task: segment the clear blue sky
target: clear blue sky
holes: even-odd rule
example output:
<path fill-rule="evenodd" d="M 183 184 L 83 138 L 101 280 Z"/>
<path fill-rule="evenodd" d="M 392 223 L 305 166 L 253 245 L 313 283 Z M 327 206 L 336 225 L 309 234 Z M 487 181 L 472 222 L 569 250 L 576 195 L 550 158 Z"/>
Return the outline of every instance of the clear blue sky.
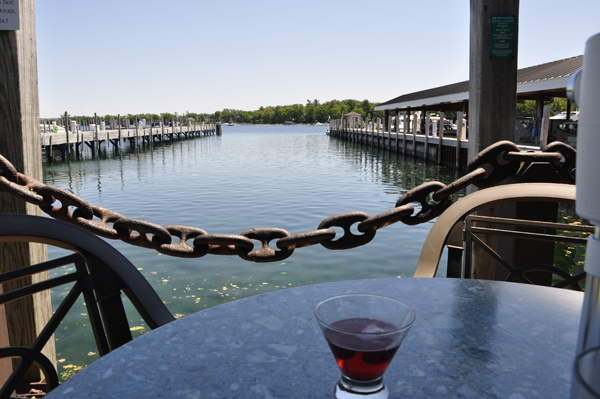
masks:
<path fill-rule="evenodd" d="M 402 94 L 466 80 L 469 73 L 469 0 L 376 1 L 280 0 L 222 0 L 218 1 L 174 0 L 119 1 L 45 0 L 36 2 L 36 11 L 40 113 L 42 117 L 55 117 L 67 111 L 74 115 L 180 112 L 211 113 L 224 108 L 254 110 L 261 106 L 304 103 L 309 100 L 355 99 L 382 102 Z M 520 0 L 519 68 L 530 66 L 583 54 L 585 40 L 600 31 L 600 0 Z"/>

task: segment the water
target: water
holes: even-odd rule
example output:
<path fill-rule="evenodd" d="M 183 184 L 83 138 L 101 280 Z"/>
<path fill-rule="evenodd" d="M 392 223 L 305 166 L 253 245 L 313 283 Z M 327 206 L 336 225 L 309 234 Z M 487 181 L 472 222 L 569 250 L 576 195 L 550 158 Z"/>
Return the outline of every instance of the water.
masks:
<path fill-rule="evenodd" d="M 299 126 L 223 126 L 223 136 L 209 136 L 155 145 L 153 149 L 131 149 L 114 155 L 111 151 L 95 159 L 44 164 L 44 183 L 71 191 L 90 203 L 111 209 L 130 218 L 140 219 L 161 225 L 186 225 L 201 228 L 212 234 L 238 234 L 249 229 L 261 227 L 283 228 L 293 234 L 315 230 L 323 219 L 343 212 L 360 211 L 375 215 L 392 208 L 404 192 L 426 181 L 437 180 L 447 183 L 456 179 L 459 174 L 445 168 L 428 165 L 402 156 L 330 138 L 325 133 L 325 127 Z M 399 223 L 381 229 L 369 244 L 351 250 L 332 251 L 318 245 L 296 249 L 290 258 L 274 263 L 255 263 L 245 261 L 236 256 L 209 255 L 194 259 L 174 258 L 117 241 L 108 240 L 133 263 L 149 281 L 172 313 L 178 317 L 233 300 L 265 292 L 308 284 L 353 279 L 412 276 L 425 238 L 434 221 L 416 226 L 409 226 Z M 65 321 L 66 328 L 56 335 L 58 349 L 62 376 L 67 377 L 76 369 L 96 358 L 95 353 L 81 347 L 91 341 L 91 331 L 83 328 L 85 308 L 80 304 L 75 316 Z M 147 329 L 139 318 L 131 315 L 134 331 L 137 335 Z M 340 238 L 343 230 L 335 228 Z"/>

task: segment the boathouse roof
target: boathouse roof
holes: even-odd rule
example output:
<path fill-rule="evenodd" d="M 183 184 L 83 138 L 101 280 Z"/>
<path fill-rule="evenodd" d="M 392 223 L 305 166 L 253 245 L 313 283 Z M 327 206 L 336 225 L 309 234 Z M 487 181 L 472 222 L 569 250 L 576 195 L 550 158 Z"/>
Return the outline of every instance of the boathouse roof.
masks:
<path fill-rule="evenodd" d="M 583 55 L 520 69 L 517 73 L 517 96 L 519 100 L 536 99 L 540 95 L 547 97 L 566 97 L 566 88 L 569 77 L 583 66 Z M 376 106 L 374 110 L 401 110 L 411 108 L 416 108 L 430 110 L 438 110 L 443 106 L 444 110 L 449 111 L 462 110 L 464 102 L 469 100 L 469 81 L 465 81 L 402 95 Z"/>

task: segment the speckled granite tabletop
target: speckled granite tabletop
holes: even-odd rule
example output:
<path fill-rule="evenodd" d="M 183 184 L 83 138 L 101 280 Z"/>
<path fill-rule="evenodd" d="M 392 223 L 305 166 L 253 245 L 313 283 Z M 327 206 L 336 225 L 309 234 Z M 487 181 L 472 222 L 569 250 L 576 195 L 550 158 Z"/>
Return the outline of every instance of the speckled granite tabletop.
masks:
<path fill-rule="evenodd" d="M 568 398 L 583 294 L 566 290 L 512 283 L 438 278 L 434 279 L 390 278 L 336 282 L 281 290 L 228 303 L 185 317 L 142 336 L 95 362 L 50 394 L 51 398 L 332 398 L 339 371 L 313 316 L 313 308 L 322 299 L 344 293 L 371 293 L 393 297 L 410 304 L 415 310 L 417 319 L 384 377 L 392 398 Z"/>

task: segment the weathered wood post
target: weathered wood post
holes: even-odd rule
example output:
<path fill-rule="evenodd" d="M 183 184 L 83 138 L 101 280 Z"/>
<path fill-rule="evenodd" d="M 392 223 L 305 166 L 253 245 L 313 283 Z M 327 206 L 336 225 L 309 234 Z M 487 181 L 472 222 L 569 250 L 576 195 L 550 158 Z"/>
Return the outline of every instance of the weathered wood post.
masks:
<path fill-rule="evenodd" d="M 456 169 L 460 168 L 461 140 L 463 140 L 464 135 L 463 122 L 462 124 L 463 117 L 463 113 L 464 112 L 461 111 L 457 112 L 457 131 L 456 135 L 457 139 L 456 144 L 456 148 L 455 167 Z"/>
<path fill-rule="evenodd" d="M 483 2 L 479 0 L 470 0 L 470 51 L 469 94 L 469 161 L 481 151 L 492 144 L 502 140 L 514 141 L 515 135 L 517 75 L 519 9 L 519 0 L 494 0 Z M 473 266 L 470 273 L 473 278 L 490 279 L 495 278 L 495 263 L 475 249 Z M 489 240 L 488 244 L 495 248 L 495 242 Z M 467 192 L 476 191 L 471 185 Z M 498 211 L 494 210 L 485 214 L 492 215 Z"/>
<path fill-rule="evenodd" d="M 135 143 L 136 149 L 138 144 L 139 138 L 139 123 L 137 115 L 134 116 L 135 134 Z"/>
<path fill-rule="evenodd" d="M 426 115 L 425 124 L 425 136 L 424 153 L 424 157 L 425 161 L 427 161 L 429 157 L 429 132 L 431 124 L 431 117 L 429 113 Z"/>
<path fill-rule="evenodd" d="M 469 159 L 490 145 L 501 140 L 514 141 L 515 133 L 517 76 L 518 28 L 519 0 L 494 0 L 487 2 L 471 0 L 470 23 L 471 27 L 470 42 L 469 121 Z"/>
<path fill-rule="evenodd" d="M 412 149 L 412 154 L 413 158 L 416 157 L 417 149 L 416 150 L 417 143 L 416 139 L 417 131 L 419 127 L 419 123 L 420 119 L 417 114 L 416 112 L 414 115 L 413 113 L 413 131 L 412 138 L 413 142 Z"/>
<path fill-rule="evenodd" d="M 70 150 L 69 130 L 69 128 L 70 126 L 68 116 L 68 112 L 65 112 L 65 128 L 66 136 L 67 154 L 70 156 L 71 151 Z"/>
<path fill-rule="evenodd" d="M 442 161 L 443 144 L 444 122 L 444 113 L 442 110 L 440 113 L 440 117 L 438 125 L 439 138 L 438 143 L 437 160 L 437 164 L 440 165 Z"/>
<path fill-rule="evenodd" d="M 407 154 L 406 153 L 407 144 L 406 141 L 406 135 L 409 128 L 409 125 L 410 111 L 407 111 L 407 114 L 405 114 L 403 120 L 404 124 L 403 131 L 403 155 Z"/>
<path fill-rule="evenodd" d="M 2 57 L 0 64 L 0 133 L 0 153 L 15 166 L 18 171 L 41 182 L 42 174 L 39 117 L 39 108 L 35 18 L 35 0 L 20 0 L 17 17 L 17 26 L 0 26 L 0 53 Z M 30 346 L 41 329 L 51 317 L 52 311 L 49 292 L 45 291 L 32 297 L 10 303 L 0 308 L 0 344 L 4 345 Z M 47 260 L 46 248 L 43 244 L 24 243 L 1 243 L 0 248 L 0 271 L 5 272 Z M 17 213 L 44 216 L 38 207 L 6 193 L 0 193 L 0 213 Z M 55 363 L 54 340 L 50 340 L 43 353 Z M 6 359 L 0 362 L 0 373 L 4 376 L 10 372 L 11 361 Z M 48 273 L 44 272 L 27 279 L 29 283 L 48 279 Z M 1 289 L 7 290 L 16 288 L 18 283 L 7 283 Z M 32 381 L 40 378 L 40 372 L 29 376 Z"/>
<path fill-rule="evenodd" d="M 400 125 L 400 111 L 397 111 L 396 114 L 396 135 L 395 152 L 398 153 L 399 149 L 399 141 L 400 133 L 399 135 L 400 129 L 399 131 Z"/>
<path fill-rule="evenodd" d="M 374 143 L 375 137 L 375 127 L 376 119 L 374 115 L 374 113 L 371 119 L 371 146 L 373 146 L 376 144 Z M 367 139 L 367 143 L 368 145 L 368 141 Z"/>
<path fill-rule="evenodd" d="M 94 114 L 95 131 L 94 138 L 94 145 L 92 149 L 92 155 L 94 156 L 96 151 L 97 152 L 99 153 L 99 126 L 97 115 L 95 112 Z"/>
<path fill-rule="evenodd" d="M 391 130 L 392 122 L 391 124 L 392 118 L 393 117 L 389 114 L 388 113 L 387 122 L 388 141 L 388 148 L 387 146 L 388 151 L 391 150 Z M 385 145 L 385 140 L 384 142 L 384 147 Z"/>
<path fill-rule="evenodd" d="M 549 128 L 550 122 L 550 112 L 551 110 L 549 105 L 543 106 L 543 112 L 540 131 L 540 148 L 542 151 L 546 147 L 548 139 Z"/>

